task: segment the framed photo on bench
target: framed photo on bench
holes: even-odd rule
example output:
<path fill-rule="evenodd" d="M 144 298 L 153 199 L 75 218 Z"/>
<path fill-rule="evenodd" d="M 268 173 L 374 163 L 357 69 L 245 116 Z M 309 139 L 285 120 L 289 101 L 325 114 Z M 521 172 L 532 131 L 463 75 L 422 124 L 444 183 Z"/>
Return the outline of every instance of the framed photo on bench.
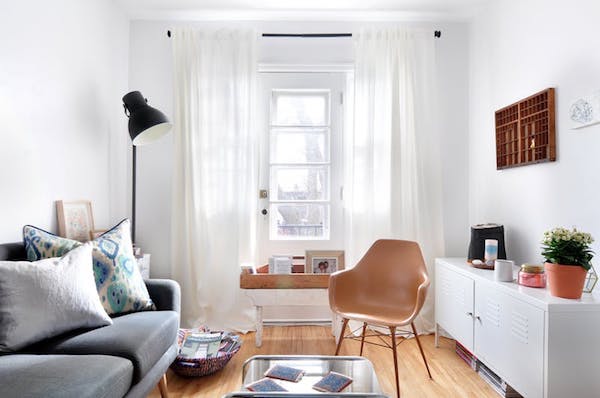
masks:
<path fill-rule="evenodd" d="M 58 200 L 56 203 L 59 236 L 84 242 L 90 240 L 90 231 L 95 231 L 93 218 L 91 201 L 66 201 Z"/>
<path fill-rule="evenodd" d="M 337 250 L 315 251 L 307 250 L 305 257 L 306 261 L 305 266 L 305 273 L 320 274 L 329 274 L 344 269 L 344 251 Z"/>

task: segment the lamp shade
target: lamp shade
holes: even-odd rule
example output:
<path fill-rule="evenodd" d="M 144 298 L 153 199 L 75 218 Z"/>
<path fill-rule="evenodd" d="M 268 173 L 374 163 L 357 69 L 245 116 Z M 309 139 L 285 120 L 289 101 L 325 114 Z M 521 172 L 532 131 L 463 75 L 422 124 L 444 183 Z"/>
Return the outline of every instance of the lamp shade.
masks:
<path fill-rule="evenodd" d="M 168 133 L 172 126 L 165 115 L 160 111 L 148 105 L 146 100 L 139 91 L 133 91 L 123 96 L 123 101 L 124 107 L 129 118 L 128 128 L 131 139 L 134 146 L 144 145 L 155 141 Z"/>

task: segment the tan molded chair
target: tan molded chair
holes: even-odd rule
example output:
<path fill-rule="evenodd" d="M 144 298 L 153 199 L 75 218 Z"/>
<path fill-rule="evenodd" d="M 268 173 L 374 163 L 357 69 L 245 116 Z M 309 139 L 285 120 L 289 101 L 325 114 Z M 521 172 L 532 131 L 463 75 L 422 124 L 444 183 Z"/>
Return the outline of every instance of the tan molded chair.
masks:
<path fill-rule="evenodd" d="M 355 320 L 363 323 L 361 339 L 360 355 L 362 355 L 367 325 L 387 327 L 390 332 L 391 344 L 386 344 L 393 352 L 397 396 L 400 397 L 398 369 L 396 333 L 397 327 L 410 325 L 422 356 L 430 378 L 431 374 L 413 322 L 424 304 L 430 282 L 421 250 L 416 242 L 399 240 L 378 240 L 370 248 L 354 268 L 337 272 L 331 275 L 329 281 L 329 300 L 332 311 L 340 316 L 343 322 L 335 354 L 338 355 L 344 337 L 352 338 L 352 334 L 344 336 L 344 332 L 349 320 Z"/>

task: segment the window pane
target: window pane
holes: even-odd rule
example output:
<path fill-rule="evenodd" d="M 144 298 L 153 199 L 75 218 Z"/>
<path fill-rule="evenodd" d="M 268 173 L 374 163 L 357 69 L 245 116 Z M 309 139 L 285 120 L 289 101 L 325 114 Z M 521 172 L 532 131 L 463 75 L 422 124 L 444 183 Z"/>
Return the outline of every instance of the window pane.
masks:
<path fill-rule="evenodd" d="M 299 239 L 297 238 L 309 239 L 313 238 L 320 239 L 329 237 L 329 205 L 313 204 L 272 204 L 270 209 L 271 219 L 271 235 L 279 239 Z"/>
<path fill-rule="evenodd" d="M 292 126 L 325 126 L 329 124 L 329 93 L 325 91 L 313 91 L 307 92 L 303 91 L 281 90 L 275 90 L 273 93 L 273 105 L 271 119 L 271 125 Z"/>
<path fill-rule="evenodd" d="M 272 129 L 271 142 L 271 151 L 270 158 L 272 163 L 300 163 L 323 162 L 329 162 L 329 140 L 328 129 L 312 129 L 301 128 L 297 129 Z"/>
<path fill-rule="evenodd" d="M 328 189 L 329 185 L 329 166 L 291 167 L 279 167 L 273 166 L 271 169 L 271 189 L 270 196 L 272 200 L 292 200 L 296 201 L 307 200 L 329 200 L 329 195 Z"/>

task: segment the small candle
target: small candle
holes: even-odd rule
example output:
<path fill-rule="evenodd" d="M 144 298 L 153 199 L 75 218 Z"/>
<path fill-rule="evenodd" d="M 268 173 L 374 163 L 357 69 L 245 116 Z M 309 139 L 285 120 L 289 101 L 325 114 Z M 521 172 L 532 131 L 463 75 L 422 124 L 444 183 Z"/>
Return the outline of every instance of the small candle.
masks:
<path fill-rule="evenodd" d="M 546 277 L 543 266 L 537 265 L 523 264 L 519 272 L 518 277 L 518 282 L 520 285 L 537 288 L 544 288 L 546 285 Z"/>
<path fill-rule="evenodd" d="M 496 259 L 497 259 L 498 247 L 498 240 L 494 239 L 486 239 L 485 242 L 484 261 L 485 259 L 486 264 L 493 264 Z"/>

